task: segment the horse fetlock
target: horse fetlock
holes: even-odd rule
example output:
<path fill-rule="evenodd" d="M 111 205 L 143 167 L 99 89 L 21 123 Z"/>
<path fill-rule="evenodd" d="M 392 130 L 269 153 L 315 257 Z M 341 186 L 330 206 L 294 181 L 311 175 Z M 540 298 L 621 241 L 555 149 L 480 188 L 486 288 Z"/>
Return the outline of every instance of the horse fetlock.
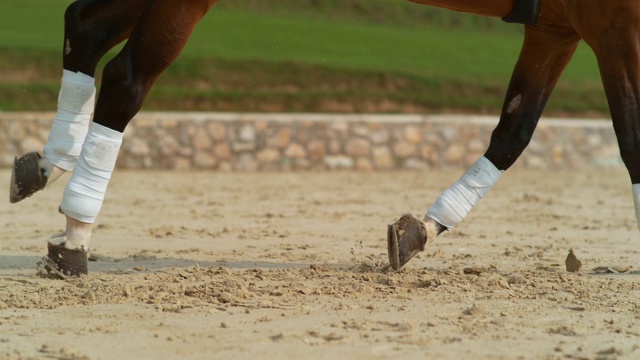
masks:
<path fill-rule="evenodd" d="M 65 247 L 72 249 L 85 251 L 89 251 L 89 245 L 91 237 L 92 228 L 92 224 L 82 222 L 68 216 L 66 216 L 66 228 L 61 240 L 65 242 Z"/>

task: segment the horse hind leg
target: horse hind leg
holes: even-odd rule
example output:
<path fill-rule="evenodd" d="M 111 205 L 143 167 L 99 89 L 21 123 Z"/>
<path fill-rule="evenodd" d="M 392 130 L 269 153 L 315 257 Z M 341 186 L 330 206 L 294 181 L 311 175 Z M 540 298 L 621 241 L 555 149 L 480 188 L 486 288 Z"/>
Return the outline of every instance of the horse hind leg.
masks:
<path fill-rule="evenodd" d="M 403 266 L 439 234 L 458 225 L 478 202 L 495 185 L 502 173 L 514 164 L 529 142 L 548 98 L 559 77 L 574 53 L 579 39 L 575 33 L 569 31 L 563 36 L 549 36 L 543 24 L 539 27 L 527 27 L 524 44 L 509 85 L 499 122 L 492 135 L 489 147 L 486 153 L 463 174 L 458 181 L 440 195 L 429 209 L 423 219 L 404 217 L 394 224 L 389 226 L 388 235 L 388 253 L 391 266 L 396 270 Z M 422 230 L 414 231 L 421 226 Z"/>

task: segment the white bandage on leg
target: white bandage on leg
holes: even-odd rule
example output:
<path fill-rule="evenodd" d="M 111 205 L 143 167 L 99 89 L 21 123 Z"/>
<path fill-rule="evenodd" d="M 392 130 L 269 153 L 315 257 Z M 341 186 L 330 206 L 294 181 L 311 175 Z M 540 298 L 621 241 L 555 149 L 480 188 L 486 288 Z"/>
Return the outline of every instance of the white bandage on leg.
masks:
<path fill-rule="evenodd" d="M 91 76 L 66 70 L 64 70 L 58 100 L 58 109 L 50 130 L 47 143 L 44 149 L 44 158 L 54 165 L 64 170 L 72 170 L 75 166 L 83 144 L 94 108 L 95 98 L 95 79 Z"/>
<path fill-rule="evenodd" d="M 640 183 L 636 184 L 633 184 L 632 187 L 633 198 L 634 200 L 635 212 L 639 229 L 640 229 Z"/>
<path fill-rule="evenodd" d="M 477 202 L 480 199 L 493 187 L 500 177 L 503 172 L 495 167 L 492 162 L 483 156 L 476 161 L 460 178 L 457 182 L 439 196 L 434 204 L 428 209 L 427 216 L 449 229 L 453 228 L 463 220 Z"/>
<path fill-rule="evenodd" d="M 65 215 L 85 223 L 94 223 L 97 216 L 100 211 L 109 181 L 113 172 L 124 134 L 92 122 L 76 166 L 64 192 L 61 208 Z"/>

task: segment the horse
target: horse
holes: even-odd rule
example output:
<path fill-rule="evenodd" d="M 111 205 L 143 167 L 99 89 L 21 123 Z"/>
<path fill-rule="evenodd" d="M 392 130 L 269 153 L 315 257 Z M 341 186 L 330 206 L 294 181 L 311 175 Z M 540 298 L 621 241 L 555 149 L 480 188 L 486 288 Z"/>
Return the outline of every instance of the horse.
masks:
<path fill-rule="evenodd" d="M 63 52 L 63 72 L 57 110 L 43 153 L 28 153 L 14 161 L 9 201 L 18 202 L 46 187 L 66 171 L 73 171 L 64 192 L 59 211 L 66 217 L 65 231 L 49 239 L 46 268 L 63 275 L 75 276 L 88 273 L 87 261 L 92 225 L 100 211 L 109 180 L 113 172 L 124 129 L 138 111 L 157 78 L 179 55 L 197 23 L 218 0 L 194 0 L 172 1 L 150 0 L 78 0 L 69 5 L 65 13 Z M 590 46 L 597 58 L 621 155 L 630 177 L 636 216 L 640 225 L 640 5 L 636 0 L 591 0 L 586 2 L 579 0 L 408 0 L 415 3 L 485 16 L 501 18 L 505 21 L 524 24 L 524 42 L 507 89 L 498 124 L 493 131 L 486 152 L 449 188 L 441 193 L 422 218 L 408 213 L 387 227 L 387 244 L 390 267 L 397 271 L 442 233 L 458 225 L 478 201 L 487 194 L 504 172 L 512 166 L 529 143 L 550 94 L 581 40 Z M 126 40 L 124 48 L 104 66 L 100 93 L 96 96 L 94 76 L 98 62 L 112 47 Z"/>

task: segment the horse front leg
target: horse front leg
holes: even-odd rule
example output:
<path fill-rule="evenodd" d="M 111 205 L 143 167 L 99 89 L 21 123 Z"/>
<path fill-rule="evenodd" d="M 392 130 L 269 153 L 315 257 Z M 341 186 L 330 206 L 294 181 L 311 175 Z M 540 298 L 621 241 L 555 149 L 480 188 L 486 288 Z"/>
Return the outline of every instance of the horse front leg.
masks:
<path fill-rule="evenodd" d="M 10 195 L 10 201 L 14 203 L 25 199 L 59 178 L 64 172 L 72 170 L 75 166 L 93 113 L 95 100 L 95 82 L 94 75 L 97 64 L 106 52 L 128 37 L 148 0 L 81 0 L 73 2 L 66 10 L 65 17 L 63 55 L 63 71 L 57 109 L 42 156 L 36 152 L 29 153 L 14 161 Z"/>
<path fill-rule="evenodd" d="M 479 159 L 449 188 L 442 193 L 428 210 L 422 220 L 410 214 L 404 216 L 397 222 L 389 226 L 387 237 L 389 260 L 393 269 L 398 270 L 421 251 L 441 233 L 454 227 L 462 221 L 481 198 L 485 196 L 499 179 L 504 171 L 511 167 L 529 143 L 547 100 L 560 75 L 575 51 L 579 38 L 572 32 L 550 36 L 543 26 L 527 27 L 524 44 L 509 85 L 498 125 L 492 135 L 488 149 L 483 157 Z"/>

